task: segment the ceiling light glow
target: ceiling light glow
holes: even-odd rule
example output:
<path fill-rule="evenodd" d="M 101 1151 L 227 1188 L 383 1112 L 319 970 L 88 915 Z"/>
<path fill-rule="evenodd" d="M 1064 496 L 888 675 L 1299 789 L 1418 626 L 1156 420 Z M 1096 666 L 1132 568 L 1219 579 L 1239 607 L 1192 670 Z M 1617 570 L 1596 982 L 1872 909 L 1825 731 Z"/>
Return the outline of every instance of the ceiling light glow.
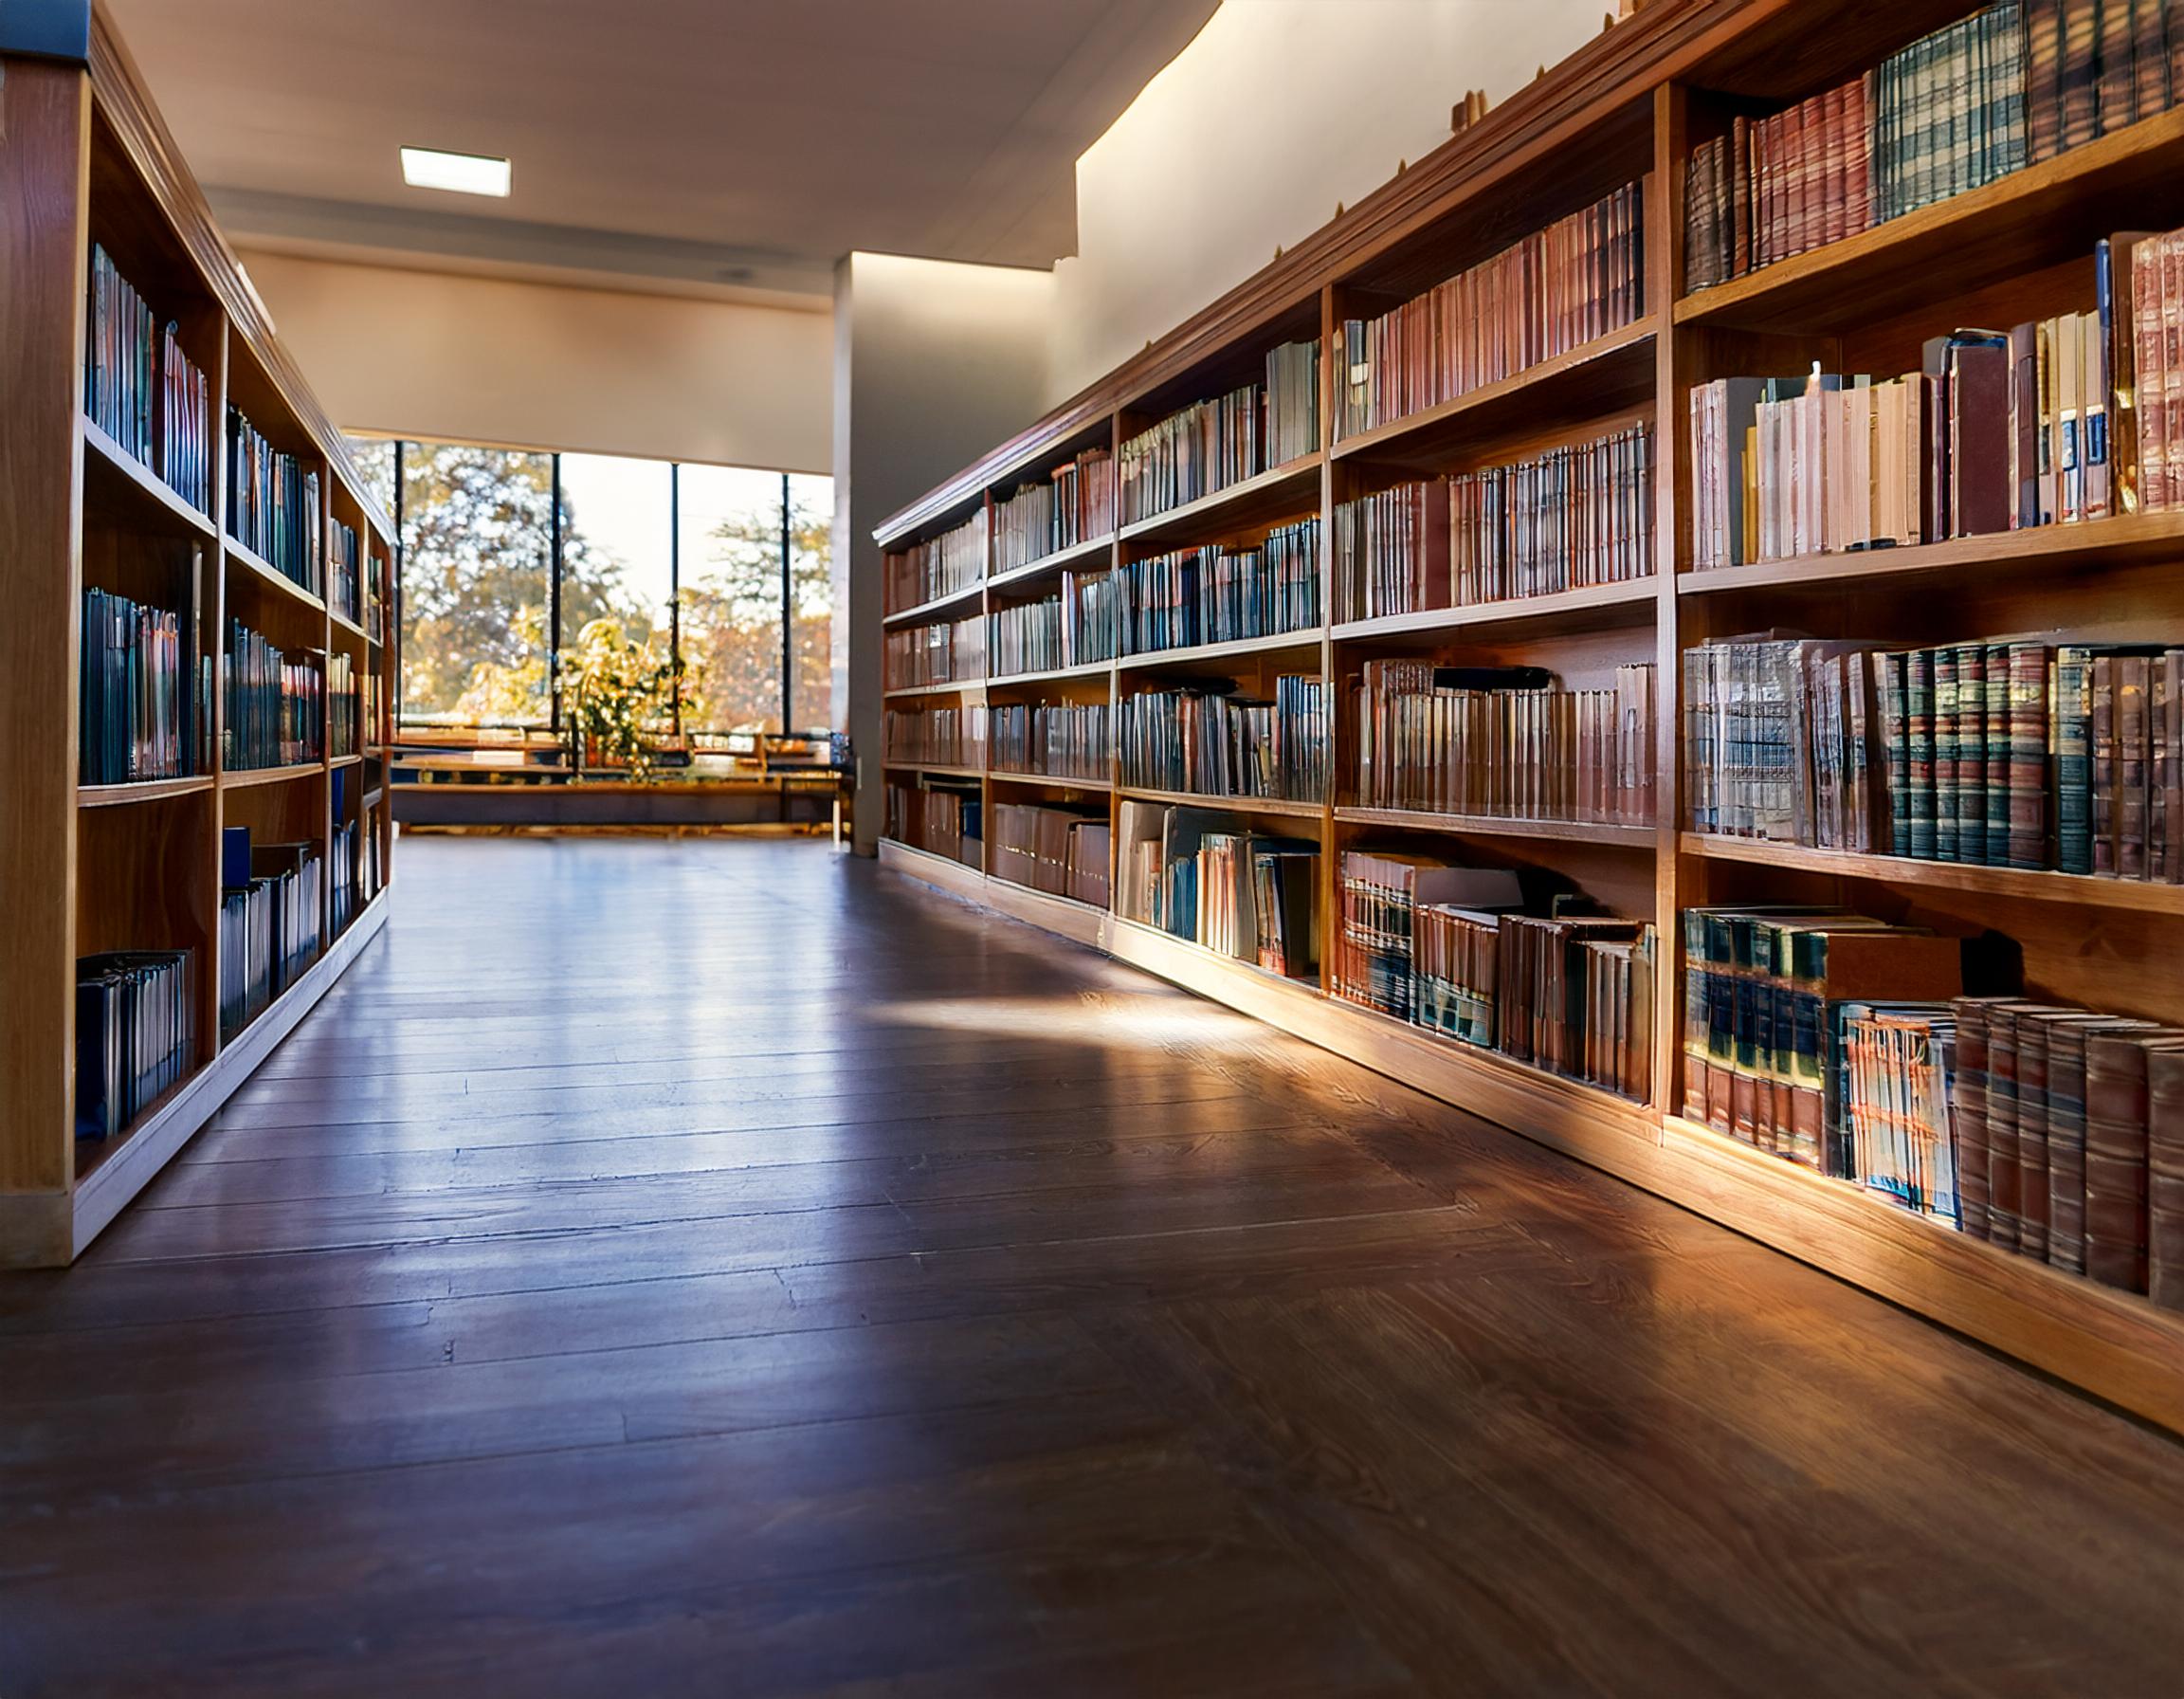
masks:
<path fill-rule="evenodd" d="M 511 192 L 511 162 L 505 158 L 405 146 L 399 149 L 404 179 L 409 186 L 472 194 L 504 197 Z"/>

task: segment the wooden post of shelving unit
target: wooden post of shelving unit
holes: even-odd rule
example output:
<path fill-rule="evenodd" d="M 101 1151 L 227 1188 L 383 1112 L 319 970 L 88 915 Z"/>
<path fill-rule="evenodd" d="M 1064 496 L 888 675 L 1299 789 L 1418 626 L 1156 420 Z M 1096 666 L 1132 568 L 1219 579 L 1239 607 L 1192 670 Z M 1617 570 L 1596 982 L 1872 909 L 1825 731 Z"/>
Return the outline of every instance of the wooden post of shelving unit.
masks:
<path fill-rule="evenodd" d="M 1333 531 L 1338 475 L 1334 454 L 1336 359 L 1338 322 L 1335 285 L 1328 283 L 1320 289 L 1319 439 L 1321 454 L 1320 489 L 1320 662 L 1321 686 L 1330 730 L 1317 900 L 1320 920 L 1319 988 L 1323 995 L 1332 994 L 1341 842 L 1336 813 L 1341 788 L 1338 743 L 1332 733 L 1338 721 L 1333 632 L 1339 614 L 1334 602 Z"/>
<path fill-rule="evenodd" d="M 1658 86 L 1653 100 L 1654 155 L 1646 220 L 1656 236 L 1647 243 L 1646 307 L 1655 323 L 1654 517 L 1655 536 L 1656 1001 L 1652 1071 L 1654 1105 L 1661 1110 L 1680 1104 L 1682 972 L 1678 831 L 1683 816 L 1679 757 L 1682 740 L 1680 629 L 1676 571 L 1685 556 L 1687 518 L 1679 495 L 1688 465 L 1688 443 L 1679 376 L 1679 341 L 1672 309 L 1684 291 L 1682 241 L 1684 192 L 1681 164 L 1685 153 L 1686 99 L 1680 84 Z"/>
<path fill-rule="evenodd" d="M 81 66 L 9 56 L 0 67 L 0 386 L 7 411 L 0 429 L 0 560 L 5 560 L 9 600 L 0 630 L 0 932 L 9 958 L 0 980 L 0 1261 L 57 1261 L 68 1256 L 73 1105 L 77 712 L 73 662 L 79 645 L 82 384 L 82 306 L 87 283 L 90 84 Z"/>

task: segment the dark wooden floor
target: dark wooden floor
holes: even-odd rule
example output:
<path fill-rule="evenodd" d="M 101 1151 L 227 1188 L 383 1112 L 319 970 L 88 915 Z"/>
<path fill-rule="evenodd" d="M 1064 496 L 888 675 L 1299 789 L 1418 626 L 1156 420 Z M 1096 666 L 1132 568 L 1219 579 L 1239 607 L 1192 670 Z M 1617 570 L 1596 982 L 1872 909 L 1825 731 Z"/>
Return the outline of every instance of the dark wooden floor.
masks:
<path fill-rule="evenodd" d="M 0 1278 L 0 1695 L 2163 1695 L 2184 1693 L 2184 1451 L 1818 1274 L 1370 1074 L 1099 959 L 804 843 L 408 842 L 391 929 L 183 1160 L 67 1274 Z"/>

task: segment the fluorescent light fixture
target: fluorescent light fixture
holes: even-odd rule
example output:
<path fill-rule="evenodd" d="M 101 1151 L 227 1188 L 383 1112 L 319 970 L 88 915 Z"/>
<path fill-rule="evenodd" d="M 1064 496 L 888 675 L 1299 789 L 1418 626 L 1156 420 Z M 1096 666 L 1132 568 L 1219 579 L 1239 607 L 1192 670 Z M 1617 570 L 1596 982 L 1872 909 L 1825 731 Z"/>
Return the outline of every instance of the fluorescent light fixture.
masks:
<path fill-rule="evenodd" d="M 404 146 L 400 150 L 404 179 L 409 186 L 472 194 L 505 197 L 510 193 L 511 163 L 505 158 Z"/>

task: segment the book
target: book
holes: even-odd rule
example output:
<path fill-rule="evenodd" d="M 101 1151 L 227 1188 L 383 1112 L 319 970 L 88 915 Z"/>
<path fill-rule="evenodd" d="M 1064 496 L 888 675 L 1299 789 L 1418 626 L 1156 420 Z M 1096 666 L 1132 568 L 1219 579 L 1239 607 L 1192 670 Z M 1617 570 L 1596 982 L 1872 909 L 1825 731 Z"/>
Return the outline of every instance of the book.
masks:
<path fill-rule="evenodd" d="M 891 782 L 884 788 L 883 834 L 899 842 L 979 868 L 984 861 L 982 797 L 977 784 L 929 777 L 915 785 Z"/>
<path fill-rule="evenodd" d="M 988 620 L 982 615 L 975 615 L 887 631 L 883 637 L 883 665 L 885 689 L 910 688 L 937 684 L 982 681 L 987 675 L 986 646 Z"/>
<path fill-rule="evenodd" d="M 1133 654 L 1282 634 L 1320 625 L 1320 521 L 1309 519 L 1271 528 L 1257 546 L 1206 545 L 1126 562 L 1115 570 L 1120 653 Z"/>
<path fill-rule="evenodd" d="M 196 1058 L 196 1013 L 191 950 L 107 952 L 78 959 L 76 985 L 75 1136 L 80 1140 L 101 1140 L 122 1135 L 190 1071 Z"/>
<path fill-rule="evenodd" d="M 994 503 L 992 520 L 993 570 L 997 574 L 1010 572 L 1112 533 L 1114 529 L 1114 456 L 1105 448 L 1087 448 L 1044 476 L 1032 478 Z"/>
<path fill-rule="evenodd" d="M 1273 798 L 1317 803 L 1325 797 L 1328 768 L 1328 727 L 1324 685 L 1316 676 L 1285 675 L 1277 679 L 1274 702 L 1237 698 L 1224 693 L 1226 687 L 1188 685 L 1133 693 L 1120 699 L 1116 721 L 1117 750 L 1122 784 L 1137 788 L 1218 796 Z"/>
<path fill-rule="evenodd" d="M 980 767 L 986 763 L 988 716 L 974 707 L 931 706 L 914 710 L 885 709 L 883 714 L 883 748 L 886 760 L 923 765 Z M 992 710 L 993 727 L 998 731 L 1004 712 L 1016 716 L 1011 724 L 1021 726 L 1021 716 L 1032 711 L 1019 704 L 1007 709 L 997 705 Z"/>
<path fill-rule="evenodd" d="M 990 871 L 995 876 L 1038 890 L 1106 905 L 1107 849 L 1105 812 L 1077 807 L 996 801 L 992 808 Z"/>
<path fill-rule="evenodd" d="M 990 710 L 992 765 L 996 771 L 1105 781 L 1112 776 L 1112 714 L 1108 703 L 994 703 Z"/>
<path fill-rule="evenodd" d="M 199 513 L 210 512 L 212 453 L 209 380 L 181 349 L 178 323 L 162 320 L 121 273 L 102 245 L 93 243 L 89 258 L 84 376 L 84 413 L 123 451 L 145 466 Z"/>
<path fill-rule="evenodd" d="M 84 591 L 79 658 L 79 782 L 89 786 L 187 776 L 210 771 L 211 705 L 205 683 L 205 657 L 197 656 L 192 636 L 179 614 L 94 588 Z"/>
<path fill-rule="evenodd" d="M 883 608 L 890 615 L 969 589 L 985 578 L 988 551 L 988 516 L 983 507 L 967 520 L 933 537 L 886 553 L 883 558 Z"/>
<path fill-rule="evenodd" d="M 1418 1019 L 1414 977 L 1413 915 L 1418 907 L 1434 904 L 1466 909 L 1515 909 L 1521 905 L 1523 891 L 1515 874 L 1507 869 L 1457 867 L 1428 857 L 1399 851 L 1345 850 L 1338 865 L 1338 924 L 1331 988 L 1337 996 L 1408 1022 Z"/>
<path fill-rule="evenodd" d="M 325 651 L 285 652 L 238 620 L 230 620 L 225 657 L 222 767 L 228 770 L 260 769 L 320 760 L 325 753 Z"/>
<path fill-rule="evenodd" d="M 230 536 L 284 576 L 315 595 L 321 592 L 324 526 L 319 474 L 300 456 L 278 448 L 232 403 L 228 410 L 228 492 L 227 528 Z"/>
<path fill-rule="evenodd" d="M 1284 343 L 1265 356 L 1265 379 L 1184 408 L 1121 442 L 1117 453 L 1119 516 L 1123 524 L 1137 522 L 1198 500 L 1318 449 L 1318 342 Z"/>

